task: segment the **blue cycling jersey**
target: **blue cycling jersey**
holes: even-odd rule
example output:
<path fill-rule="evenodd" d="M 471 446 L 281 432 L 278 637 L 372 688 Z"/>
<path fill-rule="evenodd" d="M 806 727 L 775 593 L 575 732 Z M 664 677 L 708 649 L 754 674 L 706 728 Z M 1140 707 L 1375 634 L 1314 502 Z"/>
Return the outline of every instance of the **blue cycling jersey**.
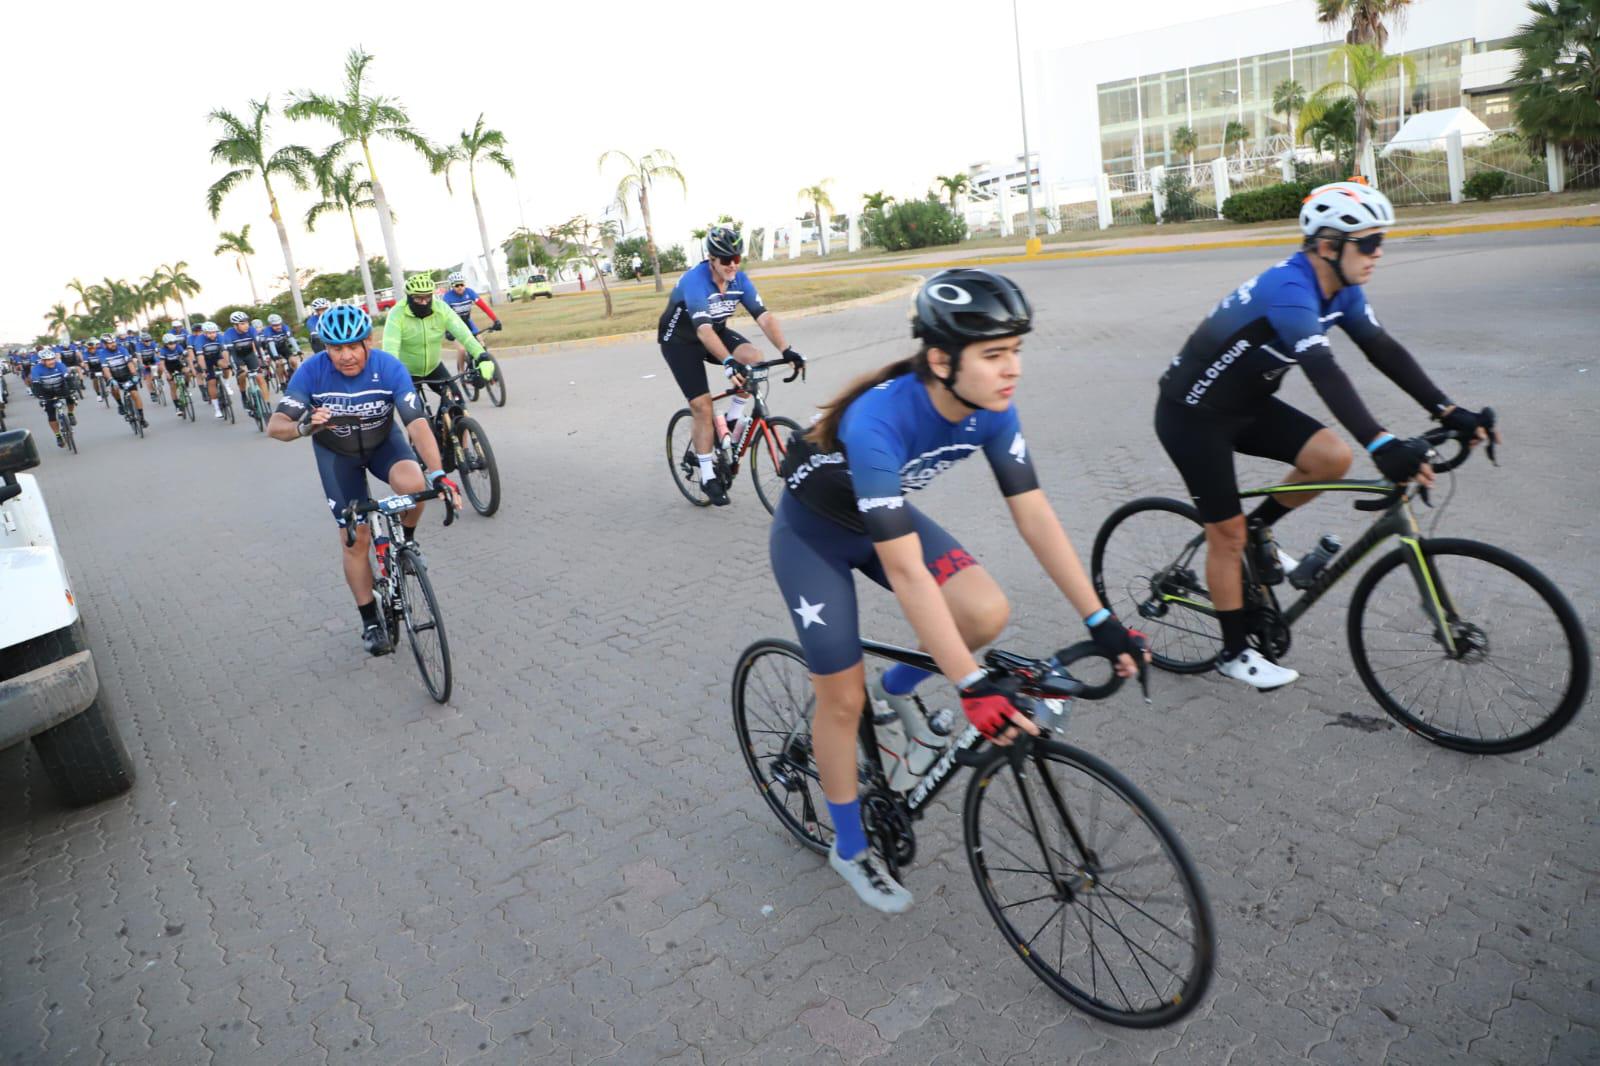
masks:
<path fill-rule="evenodd" d="M 444 302 L 461 318 L 464 323 L 476 332 L 476 328 L 471 318 L 472 312 L 479 298 L 479 294 L 469 286 L 458 294 L 453 287 L 447 287 L 443 295 Z"/>
<path fill-rule="evenodd" d="M 712 273 L 710 261 L 702 261 L 679 278 L 672 290 L 667 306 L 658 323 L 658 343 L 699 344 L 696 331 L 700 325 L 711 324 L 720 335 L 727 327 L 728 320 L 741 305 L 756 319 L 766 312 L 754 284 L 742 270 L 737 272 L 724 291 L 719 290 Z"/>
<path fill-rule="evenodd" d="M 377 451 L 388 439 L 396 411 L 405 425 L 426 416 L 410 375 L 398 358 L 380 349 L 371 349 L 362 370 L 352 377 L 341 374 L 326 351 L 310 357 L 294 372 L 276 409 L 298 422 L 315 407 L 330 408 L 335 423 L 312 436 L 315 444 L 339 454 L 362 457 Z"/>
<path fill-rule="evenodd" d="M 320 337 L 319 329 L 322 313 L 314 312 L 307 316 L 304 323 L 307 329 L 309 336 L 316 337 Z"/>
<path fill-rule="evenodd" d="M 299 353 L 298 344 L 288 327 L 282 325 L 276 326 L 269 325 L 264 332 L 259 335 L 261 342 L 269 347 L 275 356 L 284 357 Z"/>
<path fill-rule="evenodd" d="M 134 359 L 133 353 L 123 346 L 119 344 L 109 349 L 102 347 L 98 353 L 98 357 L 103 367 L 110 369 L 115 373 L 125 372 Z"/>
<path fill-rule="evenodd" d="M 69 389 L 70 369 L 58 359 L 54 366 L 47 366 L 44 362 L 35 361 L 29 372 L 29 381 L 36 391 L 50 395 L 62 395 Z"/>
<path fill-rule="evenodd" d="M 808 508 L 856 532 L 867 532 L 875 542 L 893 539 L 913 531 L 913 517 L 906 511 L 904 493 L 925 488 L 939 473 L 981 449 L 986 456 L 1004 495 L 1011 497 L 1039 487 L 1014 405 L 1001 412 L 978 410 L 953 423 L 934 408 L 925 383 L 908 373 L 870 389 L 852 402 L 838 425 L 838 450 L 825 454 L 800 436 L 791 441 L 783 469 L 789 490 Z"/>
<path fill-rule="evenodd" d="M 219 343 L 230 351 L 244 353 L 256 348 L 259 336 L 251 325 L 246 324 L 242 329 L 231 326 L 220 334 Z"/>
<path fill-rule="evenodd" d="M 184 354 L 184 347 L 180 344 L 167 345 L 163 344 L 158 350 L 158 354 L 164 362 L 177 364 L 182 361 Z"/>

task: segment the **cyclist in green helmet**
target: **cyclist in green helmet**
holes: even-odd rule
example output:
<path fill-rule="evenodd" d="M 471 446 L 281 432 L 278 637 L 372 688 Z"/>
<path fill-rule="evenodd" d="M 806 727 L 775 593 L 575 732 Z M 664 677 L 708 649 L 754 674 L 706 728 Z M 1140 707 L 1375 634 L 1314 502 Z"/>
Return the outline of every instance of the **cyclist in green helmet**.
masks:
<path fill-rule="evenodd" d="M 408 276 L 405 285 L 405 300 L 390 310 L 384 325 L 382 348 L 400 359 L 416 382 L 428 382 L 443 396 L 450 373 L 441 363 L 441 353 L 444 337 L 448 333 L 461 340 L 485 380 L 493 376 L 493 365 L 484 348 L 455 312 L 442 302 L 435 299 L 435 283 L 431 274 L 424 273 Z"/>

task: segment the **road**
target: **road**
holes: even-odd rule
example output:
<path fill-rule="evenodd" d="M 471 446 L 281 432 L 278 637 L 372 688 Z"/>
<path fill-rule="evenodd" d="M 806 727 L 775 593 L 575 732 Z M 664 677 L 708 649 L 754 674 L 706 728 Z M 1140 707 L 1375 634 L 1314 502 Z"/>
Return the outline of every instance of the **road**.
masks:
<path fill-rule="evenodd" d="M 1600 1054 L 1596 716 L 1590 706 L 1559 739 L 1519 756 L 1470 759 L 1393 729 L 1353 676 L 1344 642 L 1341 586 L 1296 630 L 1298 685 L 1261 696 L 1208 677 L 1157 677 L 1154 707 L 1129 696 L 1076 713 L 1073 739 L 1126 771 L 1168 814 L 1200 864 L 1218 918 L 1219 970 L 1209 998 L 1176 1029 L 1121 1031 L 1074 1013 L 1027 974 L 985 917 L 961 849 L 957 789 L 920 824 L 915 909 L 893 920 L 867 910 L 768 816 L 732 743 L 727 693 L 733 659 L 755 637 L 792 634 L 766 560 L 766 516 L 746 483 L 726 510 L 690 510 L 668 482 L 660 438 L 680 398 L 653 348 L 634 343 L 508 361 L 510 406 L 480 411 L 506 477 L 502 511 L 442 531 L 433 512 L 421 530 L 455 651 L 456 691 L 450 706 L 433 706 L 407 657 L 365 658 L 308 444 L 262 440 L 249 425 L 179 424 L 161 408 L 142 442 L 101 409 L 84 411 L 77 457 L 45 447 L 40 475 L 76 582 L 103 683 L 138 767 L 130 795 L 80 813 L 59 809 L 27 747 L 0 752 L 0 1062 L 996 1062 L 1594 1062 Z M 1466 466 L 1438 530 L 1510 546 L 1557 579 L 1587 621 L 1598 612 L 1600 230 L 1396 240 L 1370 289 L 1374 308 L 1455 398 L 1503 412 L 1502 468 Z M 1156 376 L 1212 302 L 1273 258 L 1244 249 L 1009 267 L 1039 308 L 1018 402 L 1047 491 L 1080 549 L 1118 502 L 1181 487 L 1149 428 Z M 1023 549 L 979 463 L 946 474 L 920 501 L 988 566 L 1013 600 L 1005 646 L 1042 650 L 1079 637 L 1079 623 Z M 814 361 L 808 383 L 773 387 L 774 410 L 802 417 L 855 375 L 911 350 L 899 302 L 797 321 L 791 340 Z M 1416 408 L 1336 337 L 1336 349 L 1381 421 L 1421 428 Z M 1329 529 L 1350 538 L 1361 517 L 1327 500 L 1279 528 L 1291 552 Z M 885 640 L 910 639 L 890 595 L 864 593 L 864 630 Z M 1326 417 L 1299 374 L 1283 395 Z M 18 402 L 14 423 L 44 429 L 37 408 Z M 1245 459 L 1242 477 L 1266 479 L 1271 467 Z"/>

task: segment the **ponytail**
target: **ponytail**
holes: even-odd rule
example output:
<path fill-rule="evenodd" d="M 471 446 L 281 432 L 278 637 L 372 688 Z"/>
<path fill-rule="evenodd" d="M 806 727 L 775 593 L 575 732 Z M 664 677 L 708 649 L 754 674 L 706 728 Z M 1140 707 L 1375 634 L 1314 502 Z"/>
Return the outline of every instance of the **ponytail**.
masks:
<path fill-rule="evenodd" d="M 838 450 L 838 431 L 845 413 L 851 404 L 866 392 L 896 377 L 913 374 L 925 382 L 932 377 L 928 362 L 929 347 L 924 345 L 912 356 L 889 364 L 859 377 L 834 399 L 820 407 L 822 415 L 805 433 L 806 439 L 826 453 Z"/>

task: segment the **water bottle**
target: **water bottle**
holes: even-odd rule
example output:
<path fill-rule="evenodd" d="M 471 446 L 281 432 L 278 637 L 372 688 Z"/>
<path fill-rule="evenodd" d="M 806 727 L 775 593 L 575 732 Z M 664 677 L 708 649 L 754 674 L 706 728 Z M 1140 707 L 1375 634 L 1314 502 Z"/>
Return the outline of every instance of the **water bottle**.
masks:
<path fill-rule="evenodd" d="M 381 576 L 387 577 L 389 572 L 389 557 L 390 541 L 387 535 L 382 531 L 375 533 L 374 548 Z"/>
<path fill-rule="evenodd" d="M 919 778 L 928 772 L 949 745 L 954 722 L 953 711 L 943 709 L 929 716 L 915 698 L 908 696 L 901 710 L 901 725 L 908 742 L 905 755 L 905 762 L 910 772 Z"/>
<path fill-rule="evenodd" d="M 722 413 L 715 413 L 714 418 L 716 445 L 725 461 L 731 464 L 734 446 L 726 419 Z"/>
<path fill-rule="evenodd" d="M 891 707 L 883 705 L 881 711 L 876 707 L 872 708 L 875 734 L 888 783 L 892 791 L 903 792 L 913 788 L 921 775 L 913 773 L 907 763 L 908 740 L 899 714 Z"/>
<path fill-rule="evenodd" d="M 1338 537 L 1332 534 L 1324 534 L 1313 550 L 1305 555 L 1289 576 L 1290 585 L 1299 590 L 1305 590 L 1312 586 L 1328 563 L 1341 548 L 1342 544 Z"/>

